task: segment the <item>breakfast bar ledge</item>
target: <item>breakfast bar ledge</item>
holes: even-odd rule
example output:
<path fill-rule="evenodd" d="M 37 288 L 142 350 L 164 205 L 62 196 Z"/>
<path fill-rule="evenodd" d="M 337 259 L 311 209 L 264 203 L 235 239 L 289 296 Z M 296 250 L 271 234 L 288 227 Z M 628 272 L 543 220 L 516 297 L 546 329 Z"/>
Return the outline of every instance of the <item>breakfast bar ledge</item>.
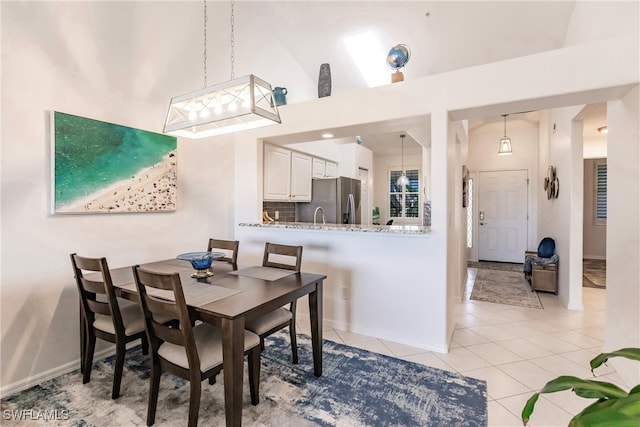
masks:
<path fill-rule="evenodd" d="M 454 324 L 454 308 L 460 287 L 455 285 L 462 278 L 452 277 L 448 286 L 449 268 L 446 261 L 446 246 L 442 241 L 443 233 L 430 231 L 429 227 L 407 226 L 372 226 L 294 223 L 268 223 L 239 223 L 235 229 L 235 238 L 242 242 L 241 264 L 257 264 L 261 258 L 265 242 L 304 246 L 303 270 L 328 276 L 324 283 L 323 322 L 329 327 L 400 343 L 423 349 L 447 353 Z M 307 304 L 301 301 L 297 312 L 304 317 Z"/>

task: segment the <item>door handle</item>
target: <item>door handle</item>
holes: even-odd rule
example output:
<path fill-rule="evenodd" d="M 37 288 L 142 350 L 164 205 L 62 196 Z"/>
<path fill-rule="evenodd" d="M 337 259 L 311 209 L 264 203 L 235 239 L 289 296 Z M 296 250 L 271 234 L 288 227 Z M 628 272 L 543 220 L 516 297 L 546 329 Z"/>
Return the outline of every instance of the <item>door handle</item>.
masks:
<path fill-rule="evenodd" d="M 484 225 L 485 223 L 484 222 L 480 222 L 479 225 Z"/>

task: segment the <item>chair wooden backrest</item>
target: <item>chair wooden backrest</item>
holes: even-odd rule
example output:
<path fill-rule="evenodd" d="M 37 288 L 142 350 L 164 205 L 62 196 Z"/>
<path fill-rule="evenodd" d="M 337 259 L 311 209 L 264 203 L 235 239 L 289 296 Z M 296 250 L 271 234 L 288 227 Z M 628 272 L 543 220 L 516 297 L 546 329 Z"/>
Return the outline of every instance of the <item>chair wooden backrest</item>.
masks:
<path fill-rule="evenodd" d="M 232 265 L 233 270 L 237 270 L 237 261 L 239 245 L 239 241 L 226 240 L 216 239 L 209 239 L 208 247 L 206 252 L 210 252 L 216 249 L 221 249 L 228 252 L 230 255 L 217 259 L 217 261 L 221 261 L 226 262 Z"/>
<path fill-rule="evenodd" d="M 303 246 L 286 245 L 267 242 L 265 246 L 262 265 L 266 267 L 271 267 L 285 269 L 300 272 L 301 266 Z M 292 264 L 280 262 L 284 260 L 283 257 L 292 257 L 294 262 Z M 271 255 L 278 255 L 278 261 L 271 261 Z"/>
<path fill-rule="evenodd" d="M 93 325 L 96 314 L 109 316 L 113 321 L 116 334 L 120 333 L 124 335 L 124 324 L 122 319 L 111 276 L 106 258 L 91 258 L 83 257 L 74 253 L 70 255 L 79 294 L 80 294 L 81 306 L 84 318 L 89 326 Z M 84 275 L 84 272 L 93 273 L 89 278 Z M 103 301 L 99 300 L 97 295 L 104 295 Z"/>
<path fill-rule="evenodd" d="M 132 268 L 140 302 L 145 319 L 145 323 L 152 354 L 156 357 L 158 349 L 163 342 L 168 342 L 185 348 L 190 369 L 197 369 L 199 373 L 200 363 L 192 328 L 192 324 L 187 307 L 180 278 L 178 273 L 162 273 L 146 270 L 137 265 Z M 147 292 L 148 288 L 171 292 L 173 300 L 156 297 Z M 179 327 L 175 327 L 177 320 Z M 162 318 L 162 323 L 157 320 Z"/>

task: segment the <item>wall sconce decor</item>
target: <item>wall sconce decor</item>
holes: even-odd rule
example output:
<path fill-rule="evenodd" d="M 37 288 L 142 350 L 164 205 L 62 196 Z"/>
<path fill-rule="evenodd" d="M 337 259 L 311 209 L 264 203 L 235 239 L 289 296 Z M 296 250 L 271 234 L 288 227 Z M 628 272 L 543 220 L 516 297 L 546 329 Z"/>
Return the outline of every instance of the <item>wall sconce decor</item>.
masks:
<path fill-rule="evenodd" d="M 550 165 L 548 169 L 547 177 L 545 177 L 544 182 L 544 188 L 547 194 L 547 198 L 550 199 L 554 198 L 558 198 L 559 192 L 559 180 L 557 176 L 556 169 L 554 166 Z"/>
<path fill-rule="evenodd" d="M 468 206 L 468 190 L 469 174 L 468 169 L 465 164 L 462 167 L 462 207 L 465 208 Z"/>

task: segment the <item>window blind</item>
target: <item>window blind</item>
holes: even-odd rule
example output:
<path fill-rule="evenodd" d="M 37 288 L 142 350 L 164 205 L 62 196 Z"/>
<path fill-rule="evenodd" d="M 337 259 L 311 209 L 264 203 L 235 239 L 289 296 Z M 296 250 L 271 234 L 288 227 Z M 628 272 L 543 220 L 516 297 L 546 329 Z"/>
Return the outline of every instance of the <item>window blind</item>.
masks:
<path fill-rule="evenodd" d="M 596 220 L 606 220 L 607 216 L 607 164 L 603 163 L 598 163 L 600 164 L 596 164 Z"/>

